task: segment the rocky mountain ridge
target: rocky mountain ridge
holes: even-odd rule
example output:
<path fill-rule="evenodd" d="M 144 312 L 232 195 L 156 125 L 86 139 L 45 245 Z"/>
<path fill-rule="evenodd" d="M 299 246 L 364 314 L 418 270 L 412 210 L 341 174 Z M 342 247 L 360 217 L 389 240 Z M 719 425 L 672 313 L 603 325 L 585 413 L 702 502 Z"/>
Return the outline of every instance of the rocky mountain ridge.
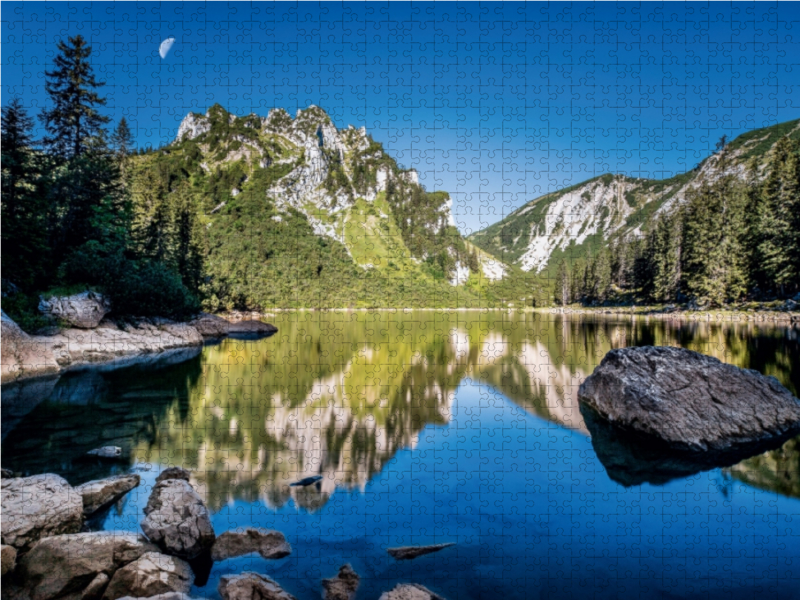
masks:
<path fill-rule="evenodd" d="M 742 134 L 726 146 L 726 157 L 722 165 L 719 154 L 710 155 L 692 171 L 663 180 L 648 179 L 606 174 L 532 200 L 500 221 L 468 237 L 471 242 L 505 262 L 517 265 L 524 271 L 542 272 L 552 261 L 564 258 L 569 260 L 586 254 L 618 237 L 637 236 L 648 230 L 656 217 L 684 201 L 688 192 L 706 182 L 710 183 L 729 173 L 743 179 L 753 166 L 757 176 L 763 166 L 763 159 L 781 136 L 800 137 L 800 119 Z"/>

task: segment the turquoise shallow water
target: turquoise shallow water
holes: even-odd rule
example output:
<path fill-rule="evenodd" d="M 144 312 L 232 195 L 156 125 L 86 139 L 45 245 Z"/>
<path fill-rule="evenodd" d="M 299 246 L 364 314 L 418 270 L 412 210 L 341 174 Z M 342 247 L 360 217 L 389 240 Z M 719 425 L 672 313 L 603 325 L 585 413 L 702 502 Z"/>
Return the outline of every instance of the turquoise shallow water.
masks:
<path fill-rule="evenodd" d="M 294 547 L 291 556 L 272 562 L 253 555 L 212 564 L 197 563 L 194 595 L 215 599 L 219 576 L 249 570 L 267 573 L 298 598 L 320 598 L 322 577 L 331 577 L 348 561 L 363 579 L 357 598 L 375 598 L 399 582 L 417 582 L 448 598 L 713 598 L 796 597 L 800 576 L 800 456 L 798 440 L 738 463 L 674 478 L 645 472 L 646 481 L 626 487 L 601 462 L 576 404 L 577 387 L 611 347 L 640 344 L 681 345 L 774 375 L 798 393 L 798 332 L 789 329 L 615 320 L 565 320 L 549 315 L 514 314 L 362 313 L 290 313 L 277 316 L 278 335 L 259 341 L 228 340 L 166 364 L 70 374 L 53 383 L 4 390 L 2 466 L 29 473 L 59 472 L 74 484 L 116 472 L 135 471 L 143 484 L 91 525 L 97 528 L 139 531 L 142 509 L 158 471 L 175 463 L 194 470 L 194 484 L 209 504 L 216 533 L 246 525 L 279 529 Z M 456 542 L 456 546 L 411 561 L 397 562 L 386 553 L 387 546 Z M 87 450 L 106 443 L 123 446 L 128 460 L 117 464 L 80 461 Z M 319 488 L 288 488 L 288 483 L 314 473 L 324 476 Z"/>

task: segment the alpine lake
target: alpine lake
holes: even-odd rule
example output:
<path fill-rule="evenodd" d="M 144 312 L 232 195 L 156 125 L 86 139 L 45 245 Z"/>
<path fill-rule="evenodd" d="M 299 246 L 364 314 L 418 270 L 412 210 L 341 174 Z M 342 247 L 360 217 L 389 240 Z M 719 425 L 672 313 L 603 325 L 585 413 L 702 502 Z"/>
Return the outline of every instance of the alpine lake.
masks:
<path fill-rule="evenodd" d="M 121 369 L 93 368 L 3 389 L 2 466 L 29 475 L 50 472 L 62 475 L 73 485 L 119 473 L 138 472 L 143 483 L 89 525 L 94 529 L 139 531 L 148 495 L 158 473 L 171 465 L 192 470 L 192 483 L 210 508 L 216 534 L 248 525 L 282 531 L 293 548 L 290 557 L 265 561 L 257 553 L 216 563 L 197 561 L 192 596 L 216 599 L 219 577 L 251 570 L 269 576 L 300 600 L 321 598 L 323 578 L 334 577 L 342 564 L 350 563 L 362 579 L 356 598 L 375 599 L 401 582 L 420 583 L 448 600 L 487 598 L 797 598 L 800 594 L 800 438 L 732 465 L 669 466 L 632 455 L 622 464 L 606 460 L 605 440 L 591 435 L 577 404 L 578 387 L 610 349 L 634 345 L 677 345 L 774 376 L 796 396 L 800 390 L 800 328 L 766 323 L 667 320 L 624 316 L 583 316 L 512 311 L 400 311 L 280 312 L 266 319 L 278 327 L 276 335 L 260 340 L 230 339 Z M 451 542 L 456 545 L 412 560 L 395 561 L 386 548 Z M 123 447 L 123 461 L 86 461 L 85 452 L 105 444 Z M 324 479 L 308 487 L 288 487 L 293 482 L 317 474 Z"/>

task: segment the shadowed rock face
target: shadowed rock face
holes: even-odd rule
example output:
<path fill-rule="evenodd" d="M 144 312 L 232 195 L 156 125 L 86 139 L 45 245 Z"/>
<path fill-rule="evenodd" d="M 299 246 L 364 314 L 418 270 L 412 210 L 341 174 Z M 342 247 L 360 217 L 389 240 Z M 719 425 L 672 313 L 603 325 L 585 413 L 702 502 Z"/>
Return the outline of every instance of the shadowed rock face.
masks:
<path fill-rule="evenodd" d="M 277 531 L 251 527 L 247 527 L 242 531 L 228 531 L 221 534 L 216 540 L 211 552 L 212 560 L 220 561 L 247 554 L 257 552 L 265 559 L 276 559 L 288 556 L 291 552 L 291 547 L 282 533 Z"/>
<path fill-rule="evenodd" d="M 761 442 L 739 445 L 727 450 L 703 451 L 676 450 L 661 441 L 650 436 L 642 436 L 620 428 L 610 423 L 586 405 L 581 405 L 580 410 L 591 437 L 592 447 L 612 480 L 627 487 L 645 484 L 663 485 L 672 480 L 690 476 L 702 471 L 735 465 L 741 461 L 779 447 L 786 439 L 786 435 Z"/>
<path fill-rule="evenodd" d="M 643 346 L 611 350 L 579 390 L 579 402 L 589 407 L 610 424 L 620 429 L 657 441 L 670 450 L 696 452 L 725 452 L 748 448 L 779 439 L 784 441 L 800 431 L 800 402 L 774 378 L 764 376 L 757 372 L 722 363 L 715 358 L 680 348 Z"/>
<path fill-rule="evenodd" d="M 179 558 L 168 556 L 155 552 L 150 552 L 143 555 L 135 561 L 116 571 L 103 595 L 103 600 L 113 600 L 130 595 L 143 598 L 172 592 L 185 593 L 189 592 L 192 582 L 192 573 L 189 564 Z"/>
<path fill-rule="evenodd" d="M 322 583 L 324 590 L 324 600 L 351 600 L 355 594 L 359 586 L 360 578 L 355 572 L 349 564 L 344 564 L 339 571 L 337 577 L 328 579 L 323 579 Z"/>
<path fill-rule="evenodd" d="M 85 516 L 90 516 L 119 499 L 128 492 L 139 485 L 141 476 L 134 474 L 114 476 L 106 479 L 90 481 L 75 488 L 75 491 L 82 496 Z"/>

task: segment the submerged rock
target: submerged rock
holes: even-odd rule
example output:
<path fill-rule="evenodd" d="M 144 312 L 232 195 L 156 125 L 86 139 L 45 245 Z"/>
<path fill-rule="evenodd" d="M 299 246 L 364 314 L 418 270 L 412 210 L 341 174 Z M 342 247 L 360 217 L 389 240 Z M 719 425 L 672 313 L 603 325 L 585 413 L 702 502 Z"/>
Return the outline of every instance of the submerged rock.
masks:
<path fill-rule="evenodd" d="M 85 454 L 90 457 L 114 460 L 124 459 L 121 447 L 115 446 L 104 446 L 89 451 Z"/>
<path fill-rule="evenodd" d="M 411 546 L 392 548 L 387 549 L 387 551 L 391 556 L 397 560 L 407 560 L 416 558 L 416 557 L 440 551 L 448 547 L 455 545 L 455 543 L 444 543 L 440 544 L 423 546 Z"/>
<path fill-rule="evenodd" d="M 180 479 L 167 479 L 155 484 L 143 513 L 147 515 L 141 525 L 142 529 L 149 539 L 160 547 L 165 552 L 182 558 L 193 559 L 212 547 L 215 540 L 215 535 L 208 511 L 199 495 L 187 481 Z"/>
<path fill-rule="evenodd" d="M 120 475 L 104 479 L 91 481 L 76 487 L 75 491 L 82 495 L 84 510 L 84 515 L 89 516 L 115 502 L 140 484 L 140 476 L 135 474 L 130 474 L 126 475 Z"/>
<path fill-rule="evenodd" d="M 226 531 L 216 538 L 210 555 L 214 561 L 220 561 L 250 553 L 257 552 L 265 559 L 276 559 L 288 556 L 291 552 L 291 546 L 285 539 L 284 535 L 277 531 L 251 527 L 247 527 L 242 531 Z"/>
<path fill-rule="evenodd" d="M 156 479 L 156 483 L 160 483 L 162 481 L 170 479 L 177 479 L 189 482 L 190 480 L 190 472 L 184 468 L 178 467 L 169 467 L 159 474 Z"/>
<path fill-rule="evenodd" d="M 25 550 L 41 538 L 62 534 L 75 533 L 79 531 L 83 522 L 83 499 L 61 476 L 53 474 L 43 474 L 30 477 L 20 478 L 2 479 L 2 517 L 0 524 L 3 544 L 14 546 L 18 550 Z"/>
<path fill-rule="evenodd" d="M 398 584 L 393 590 L 383 593 L 378 600 L 445 600 L 441 597 L 423 586 L 418 584 Z"/>
<path fill-rule="evenodd" d="M 90 291 L 72 295 L 73 296 L 55 297 L 46 300 L 41 297 L 38 309 L 44 314 L 65 322 L 72 326 L 83 329 L 92 329 L 97 327 L 102 319 L 111 309 L 110 303 L 103 295 Z"/>
<path fill-rule="evenodd" d="M 125 596 L 148 597 L 173 592 L 188 593 L 192 584 L 192 572 L 188 563 L 180 558 L 166 555 L 156 552 L 149 552 L 115 572 L 103 595 L 103 600 L 116 600 Z"/>
<path fill-rule="evenodd" d="M 27 554 L 22 557 L 18 570 L 32 600 L 44 600 L 83 590 L 89 586 L 95 589 L 105 580 L 100 575 L 110 578 L 118 569 L 136 560 L 148 552 L 158 551 L 156 547 L 139 534 L 108 531 L 48 537 L 35 543 Z"/>
<path fill-rule="evenodd" d="M 339 568 L 338 577 L 327 579 L 323 579 L 322 584 L 325 591 L 324 596 L 324 600 L 352 600 L 359 586 L 360 578 L 348 563 Z"/>
<path fill-rule="evenodd" d="M 16 549 L 8 545 L 0 545 L 0 575 L 4 576 L 15 569 L 16 565 L 17 552 Z"/>
<path fill-rule="evenodd" d="M 610 424 L 625 432 L 630 432 L 657 441 L 672 450 L 696 452 L 724 452 L 777 440 L 784 440 L 800 431 L 800 402 L 773 377 L 767 377 L 753 370 L 742 369 L 721 362 L 715 358 L 680 348 L 646 346 L 612 350 L 580 387 L 578 396 L 582 406 L 587 406 Z"/>
<path fill-rule="evenodd" d="M 296 600 L 294 596 L 283 590 L 277 582 L 266 576 L 251 572 L 246 572 L 238 575 L 223 576 L 220 580 L 218 590 L 223 600 Z"/>

